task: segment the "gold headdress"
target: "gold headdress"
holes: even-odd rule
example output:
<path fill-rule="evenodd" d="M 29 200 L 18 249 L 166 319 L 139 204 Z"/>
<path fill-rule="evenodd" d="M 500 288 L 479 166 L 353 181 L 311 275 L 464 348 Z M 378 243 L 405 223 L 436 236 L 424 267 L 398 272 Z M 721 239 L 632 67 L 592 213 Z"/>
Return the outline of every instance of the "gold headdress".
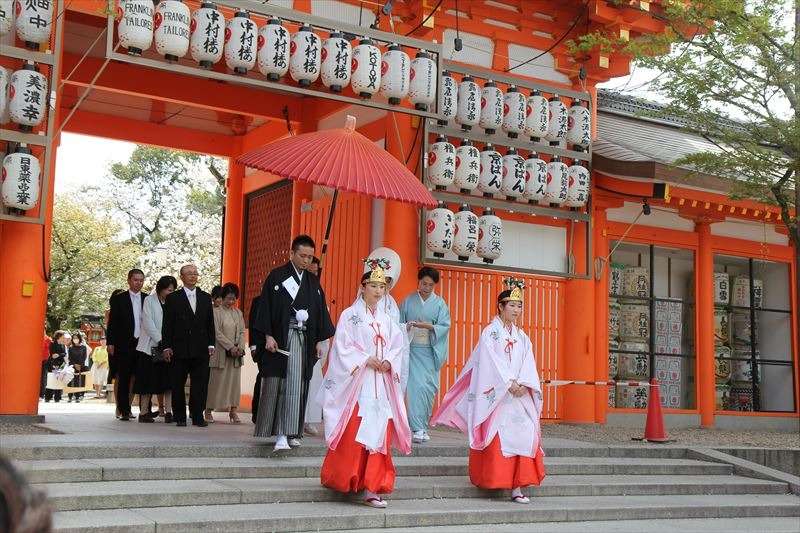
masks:
<path fill-rule="evenodd" d="M 511 291 L 509 296 L 502 299 L 501 302 L 507 302 L 512 301 L 523 302 L 523 292 L 525 287 L 524 280 L 518 279 L 511 277 L 504 280 L 504 284 L 506 285 L 507 289 Z"/>
<path fill-rule="evenodd" d="M 384 269 L 388 267 L 388 261 L 382 258 L 376 259 L 367 258 L 363 261 L 368 265 L 371 270 L 369 278 L 364 283 L 378 283 L 386 286 L 387 282 Z"/>

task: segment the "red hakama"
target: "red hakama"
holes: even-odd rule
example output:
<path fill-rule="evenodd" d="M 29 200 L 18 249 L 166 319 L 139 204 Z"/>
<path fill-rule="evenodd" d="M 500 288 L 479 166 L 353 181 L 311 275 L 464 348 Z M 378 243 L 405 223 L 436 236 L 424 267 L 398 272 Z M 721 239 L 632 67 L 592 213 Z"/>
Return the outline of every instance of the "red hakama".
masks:
<path fill-rule="evenodd" d="M 328 448 L 322 467 L 320 478 L 323 486 L 340 492 L 347 493 L 359 492 L 365 489 L 378 494 L 384 494 L 392 492 L 396 475 L 396 470 L 393 464 L 391 454 L 369 453 L 366 448 L 355 440 L 361 420 L 358 416 L 358 406 L 357 403 L 335 451 Z M 394 430 L 393 421 L 389 420 L 386 435 L 386 449 L 390 451 L 390 445 Z"/>
<path fill-rule="evenodd" d="M 540 447 L 534 458 L 522 456 L 503 457 L 499 436 L 495 436 L 490 445 L 483 450 L 469 450 L 469 473 L 471 484 L 484 489 L 510 489 L 532 485 L 539 485 L 546 475 L 543 452 Z"/>

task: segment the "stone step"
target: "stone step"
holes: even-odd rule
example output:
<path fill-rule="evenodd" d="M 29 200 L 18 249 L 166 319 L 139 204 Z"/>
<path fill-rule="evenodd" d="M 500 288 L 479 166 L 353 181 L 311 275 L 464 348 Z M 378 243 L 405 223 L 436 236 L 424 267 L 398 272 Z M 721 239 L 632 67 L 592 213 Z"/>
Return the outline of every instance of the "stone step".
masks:
<path fill-rule="evenodd" d="M 140 458 L 21 461 L 14 462 L 31 483 L 46 483 L 98 481 L 243 478 L 280 478 L 319 477 L 321 459 L 316 457 L 287 457 L 275 458 L 218 458 L 196 457 L 162 458 Z M 729 475 L 734 471 L 730 465 L 686 459 L 656 459 L 605 457 L 545 457 L 549 475 Z M 402 457 L 394 458 L 398 476 L 463 476 L 467 474 L 467 459 L 463 457 Z"/>
<path fill-rule="evenodd" d="M 673 518 L 800 517 L 800 499 L 791 495 L 771 495 L 745 494 L 728 496 L 710 495 L 605 496 L 539 498 L 526 506 L 500 500 L 476 499 L 406 500 L 391 501 L 388 510 L 375 510 L 357 503 L 342 502 L 250 504 L 120 509 L 84 511 L 63 511 L 54 513 L 54 530 L 63 533 L 178 533 L 202 531 L 234 531 L 239 532 L 349 530 L 391 527 L 484 525 L 492 531 L 494 524 L 613 520 L 647 520 Z"/>
<path fill-rule="evenodd" d="M 339 501 L 343 496 L 320 486 L 318 478 L 274 478 L 128 481 L 114 481 L 40 484 L 34 486 L 46 492 L 54 509 L 61 511 L 146 507 L 303 502 Z M 789 490 L 785 483 L 729 475 L 689 476 L 677 476 L 611 475 L 607 476 L 549 475 L 542 486 L 530 488 L 533 497 L 597 496 L 692 494 L 704 495 L 757 494 L 786 494 Z M 392 500 L 446 498 L 508 498 L 507 491 L 485 491 L 471 485 L 467 476 L 445 477 L 399 477 L 392 496 Z"/>

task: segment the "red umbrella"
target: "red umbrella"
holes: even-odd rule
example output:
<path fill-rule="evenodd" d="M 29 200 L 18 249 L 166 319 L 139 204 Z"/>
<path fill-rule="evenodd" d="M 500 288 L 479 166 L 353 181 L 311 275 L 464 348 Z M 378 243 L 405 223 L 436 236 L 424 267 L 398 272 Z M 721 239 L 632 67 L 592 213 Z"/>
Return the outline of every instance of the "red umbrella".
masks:
<path fill-rule="evenodd" d="M 280 139 L 240 156 L 236 161 L 251 167 L 287 178 L 334 188 L 334 192 L 322 249 L 322 258 L 326 251 L 339 190 L 365 194 L 376 198 L 394 200 L 421 206 L 435 207 L 437 203 L 430 192 L 404 164 L 355 130 L 356 118 L 348 115 L 345 128 L 319 131 Z"/>

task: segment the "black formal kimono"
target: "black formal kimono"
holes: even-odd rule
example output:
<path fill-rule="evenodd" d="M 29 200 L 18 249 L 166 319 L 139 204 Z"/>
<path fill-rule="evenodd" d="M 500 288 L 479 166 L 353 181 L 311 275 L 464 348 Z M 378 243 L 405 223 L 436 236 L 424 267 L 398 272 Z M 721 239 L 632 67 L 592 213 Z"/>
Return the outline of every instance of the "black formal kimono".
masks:
<path fill-rule="evenodd" d="M 257 327 L 258 308 L 260 299 L 260 296 L 255 296 L 251 302 L 248 318 L 249 345 L 251 348 L 251 355 L 258 368 L 258 373 L 255 380 L 251 405 L 252 423 L 256 423 L 257 418 L 258 404 L 261 388 L 261 379 L 263 376 L 263 362 L 266 358 L 265 351 L 265 335 Z"/>
<path fill-rule="evenodd" d="M 164 307 L 161 345 L 163 349 L 171 349 L 173 354 L 170 366 L 172 389 L 173 414 L 176 422 L 186 423 L 186 406 L 184 390 L 187 376 L 191 378 L 189 401 L 189 410 L 192 421 L 195 425 L 203 425 L 209 375 L 209 347 L 215 346 L 215 333 L 212 301 L 210 295 L 198 288 L 195 289 L 195 310 L 192 309 L 185 287 L 168 295 Z"/>
<path fill-rule="evenodd" d="M 48 373 L 60 368 L 66 361 L 67 353 L 66 347 L 57 341 L 51 343 L 49 351 L 50 356 L 46 364 L 46 369 Z M 45 388 L 45 401 L 48 402 L 52 399 L 56 402 L 60 401 L 62 397 L 62 389 L 53 389 Z M 58 355 L 55 357 L 51 357 L 54 355 Z"/>
<path fill-rule="evenodd" d="M 109 357 L 111 371 L 115 374 L 117 380 L 115 390 L 116 404 L 120 414 L 131 416 L 130 393 L 131 381 L 135 371 L 137 360 L 136 348 L 138 341 L 136 333 L 135 315 L 130 291 L 125 291 L 110 298 L 110 311 L 107 332 L 106 331 L 107 344 L 114 347 L 114 354 Z M 139 308 L 139 317 L 143 306 L 145 295 L 139 292 L 135 299 Z"/>
<path fill-rule="evenodd" d="M 308 385 L 317 362 L 316 347 L 317 343 L 332 337 L 335 330 L 328 312 L 324 294 L 316 276 L 304 271 L 298 273 L 291 261 L 271 271 L 265 280 L 258 304 L 258 310 L 254 325 L 259 332 L 276 340 L 279 349 L 290 352 L 290 355 L 265 351 L 261 355 L 261 388 L 259 396 L 255 435 L 262 437 L 281 435 L 302 439 L 305 409 L 308 393 Z M 297 320 L 297 311 L 305 310 L 309 316 L 301 325 Z"/>
<path fill-rule="evenodd" d="M 85 386 L 85 376 L 81 373 L 87 370 L 88 349 L 86 345 L 77 345 L 71 344 L 67 350 L 69 364 L 73 366 L 75 370 L 75 376 L 70 383 L 70 387 L 81 387 Z M 69 393 L 68 396 L 70 399 L 74 398 L 82 399 L 85 394 L 81 392 L 79 393 Z"/>

